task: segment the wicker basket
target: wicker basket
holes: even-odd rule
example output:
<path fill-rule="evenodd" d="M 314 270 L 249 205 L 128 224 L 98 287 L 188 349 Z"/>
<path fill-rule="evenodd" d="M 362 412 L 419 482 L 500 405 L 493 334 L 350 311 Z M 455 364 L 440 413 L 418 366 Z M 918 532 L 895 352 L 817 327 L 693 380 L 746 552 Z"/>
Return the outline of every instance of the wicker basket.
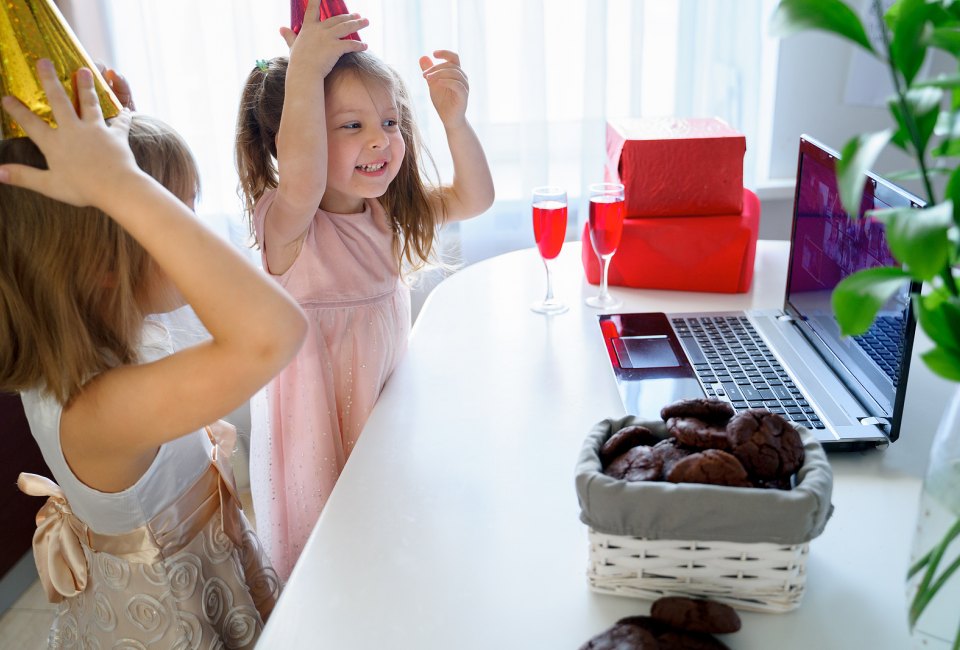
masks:
<path fill-rule="evenodd" d="M 632 418 L 599 422 L 584 443 L 577 469 L 577 491 L 581 506 L 581 519 L 588 525 L 589 555 L 587 574 L 589 587 L 596 592 L 655 600 L 664 596 L 706 597 L 745 610 L 781 613 L 797 608 L 804 594 L 809 541 L 821 533 L 831 513 L 832 473 L 822 448 L 809 431 L 801 430 L 807 458 L 797 477 L 798 486 L 790 491 L 652 482 L 626 483 L 602 474 L 597 450 L 612 432 L 631 424 L 643 424 L 659 435 L 667 436 L 662 422 L 640 422 Z"/>
<path fill-rule="evenodd" d="M 654 600 L 664 596 L 684 596 L 705 597 L 725 603 L 739 609 L 781 613 L 798 607 L 804 593 L 806 578 L 805 566 L 809 544 L 788 545 L 755 543 L 650 540 L 642 538 L 602 534 L 589 529 L 589 562 L 587 574 L 590 587 L 596 592 Z"/>

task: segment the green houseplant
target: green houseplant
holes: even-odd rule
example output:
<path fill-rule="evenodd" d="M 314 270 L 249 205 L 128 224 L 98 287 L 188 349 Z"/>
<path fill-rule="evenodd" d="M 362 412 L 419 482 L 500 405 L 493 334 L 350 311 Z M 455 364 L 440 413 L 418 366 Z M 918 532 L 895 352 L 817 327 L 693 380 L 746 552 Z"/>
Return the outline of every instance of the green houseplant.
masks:
<path fill-rule="evenodd" d="M 873 45 L 858 15 L 842 0 L 780 0 L 771 23 L 772 33 L 782 37 L 807 29 L 830 32 L 862 48 L 887 64 L 895 91 L 888 103 L 892 127 L 881 131 L 856 135 L 843 146 L 837 172 L 842 201 L 849 214 L 857 214 L 866 170 L 870 169 L 885 146 L 895 146 L 908 154 L 916 166 L 896 177 L 919 179 L 928 206 L 921 210 L 900 209 L 872 212 L 872 216 L 883 222 L 891 252 L 902 266 L 862 270 L 840 283 L 833 292 L 833 305 L 842 333 L 854 336 L 867 330 L 888 298 L 910 278 L 924 283 L 924 292 L 913 297 L 920 326 L 934 344 L 921 358 L 935 374 L 960 383 L 960 296 L 956 268 L 960 254 L 960 67 L 960 0 L 897 0 L 885 13 L 879 0 L 873 0 L 870 8 L 882 23 L 882 46 Z M 934 443 L 923 491 L 933 491 L 947 514 L 927 548 L 918 550 L 907 574 L 910 585 L 908 621 L 912 631 L 935 598 L 952 599 L 960 585 L 960 428 L 941 425 Z M 954 59 L 953 74 L 930 79 L 919 78 L 923 62 L 936 49 Z M 960 608 L 953 601 L 952 648 L 960 648 Z M 946 416 L 956 419 L 960 390 Z M 927 503 L 922 501 L 920 532 Z M 944 185 L 939 196 L 935 186 Z"/>

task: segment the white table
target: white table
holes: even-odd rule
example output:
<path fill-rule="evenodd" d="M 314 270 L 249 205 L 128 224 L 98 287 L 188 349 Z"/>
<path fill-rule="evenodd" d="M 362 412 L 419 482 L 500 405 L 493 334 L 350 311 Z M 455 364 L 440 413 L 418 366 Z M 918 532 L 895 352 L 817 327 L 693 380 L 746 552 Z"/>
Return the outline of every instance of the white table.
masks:
<path fill-rule="evenodd" d="M 544 295 L 544 271 L 535 249 L 506 254 L 463 269 L 436 287 L 415 324 L 406 358 L 389 381 L 266 628 L 259 648 L 424 649 L 573 649 L 623 616 L 648 613 L 648 601 L 592 593 L 586 584 L 587 542 L 574 488 L 574 463 L 586 432 L 597 420 L 624 414 L 597 324 L 597 312 L 583 305 L 583 298 L 598 290 L 583 280 L 579 243 L 567 243 L 556 267 L 556 295 L 572 306 L 570 312 L 549 318 L 529 311 L 529 304 Z M 812 541 L 806 595 L 799 609 L 786 615 L 743 613 L 743 630 L 722 638 L 732 649 L 908 648 L 903 585 L 920 484 L 932 432 L 952 388 L 914 362 L 902 439 L 885 450 L 833 455 L 835 513 L 822 536 Z M 782 301 L 787 243 L 760 241 L 752 292 L 735 295 L 612 289 L 626 303 L 620 311 L 720 310 L 778 306 Z"/>

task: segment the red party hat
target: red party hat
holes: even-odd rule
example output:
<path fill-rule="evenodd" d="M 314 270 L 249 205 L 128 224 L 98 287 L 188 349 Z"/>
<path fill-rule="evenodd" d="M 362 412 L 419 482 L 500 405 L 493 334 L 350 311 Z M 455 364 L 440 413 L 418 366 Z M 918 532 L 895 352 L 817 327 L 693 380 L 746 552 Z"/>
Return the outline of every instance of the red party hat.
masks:
<path fill-rule="evenodd" d="M 325 20 L 333 16 L 350 13 L 343 0 L 321 0 L 319 9 L 320 21 Z M 295 33 L 299 33 L 303 22 L 308 2 L 308 0 L 291 0 L 291 27 Z M 361 40 L 358 34 L 356 32 L 349 34 L 346 38 L 359 41 Z"/>

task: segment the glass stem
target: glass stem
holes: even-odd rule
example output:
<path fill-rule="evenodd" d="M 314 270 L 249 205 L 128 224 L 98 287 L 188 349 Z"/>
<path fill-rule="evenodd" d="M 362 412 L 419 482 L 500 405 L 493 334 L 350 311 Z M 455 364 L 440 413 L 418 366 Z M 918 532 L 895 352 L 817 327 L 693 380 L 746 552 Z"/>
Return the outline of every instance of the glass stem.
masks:
<path fill-rule="evenodd" d="M 600 296 L 604 298 L 608 297 L 608 272 L 611 256 L 602 256 L 602 268 L 601 283 Z"/>
<path fill-rule="evenodd" d="M 546 292 L 546 296 L 544 300 L 545 303 L 552 303 L 554 299 L 552 288 L 552 279 L 550 267 L 548 260 L 545 258 L 543 258 L 543 262 L 546 270 L 547 286 Z"/>

